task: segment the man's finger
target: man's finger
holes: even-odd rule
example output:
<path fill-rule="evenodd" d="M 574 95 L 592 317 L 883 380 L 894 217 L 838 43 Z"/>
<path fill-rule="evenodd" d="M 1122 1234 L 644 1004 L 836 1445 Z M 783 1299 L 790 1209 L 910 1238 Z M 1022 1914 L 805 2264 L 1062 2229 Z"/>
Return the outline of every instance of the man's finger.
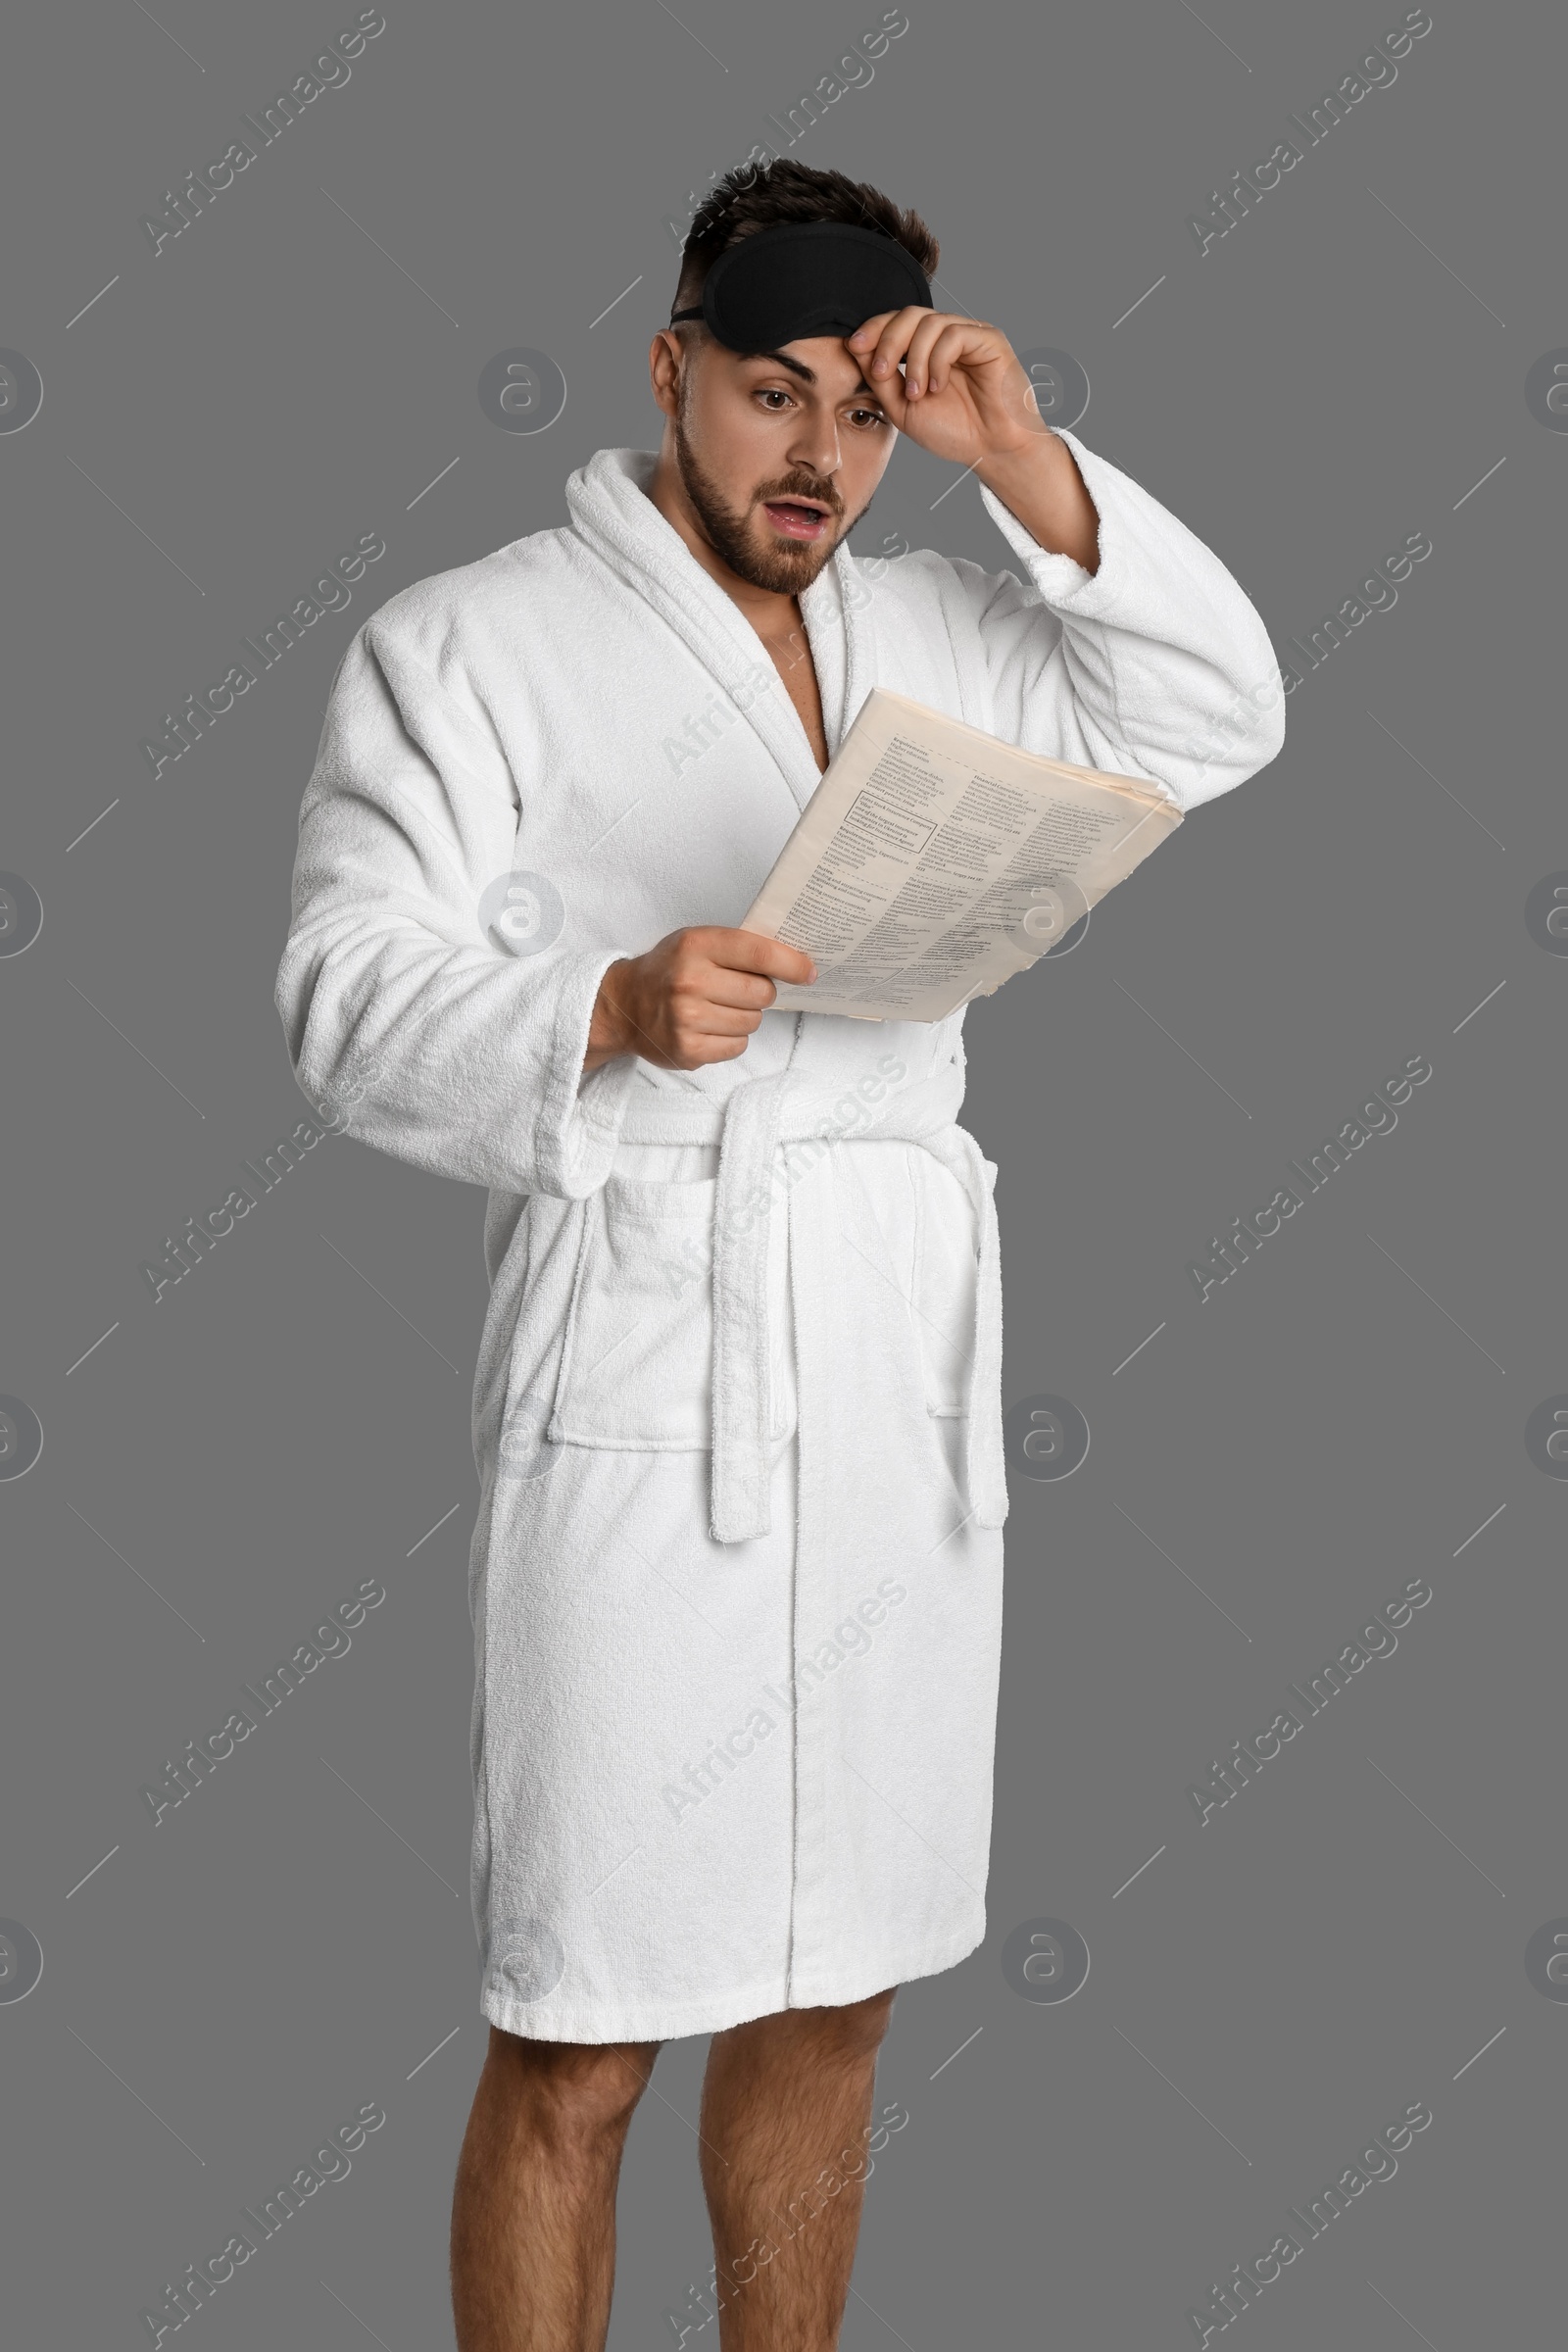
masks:
<path fill-rule="evenodd" d="M 713 963 L 731 969 L 756 973 L 793 985 L 807 984 L 817 976 L 815 963 L 805 952 L 746 930 L 713 929 L 704 934 L 703 949 Z"/>
<path fill-rule="evenodd" d="M 708 973 L 701 985 L 701 996 L 704 1003 L 710 1005 L 757 1011 L 768 1008 L 773 1003 L 776 993 L 776 982 L 767 976 L 710 962 Z"/>
<path fill-rule="evenodd" d="M 866 381 L 879 391 L 897 386 L 899 366 L 918 328 L 933 319 L 933 313 L 925 307 L 912 305 L 883 316 L 874 348 L 858 345 L 864 356 L 862 369 Z M 854 345 L 873 321 L 866 321 L 852 340 Z"/>
<path fill-rule="evenodd" d="M 729 1006 L 709 1001 L 690 1011 L 680 1025 L 683 1032 L 692 1036 L 714 1036 L 729 1037 L 754 1034 L 758 1025 L 760 1008 L 754 1006 Z"/>

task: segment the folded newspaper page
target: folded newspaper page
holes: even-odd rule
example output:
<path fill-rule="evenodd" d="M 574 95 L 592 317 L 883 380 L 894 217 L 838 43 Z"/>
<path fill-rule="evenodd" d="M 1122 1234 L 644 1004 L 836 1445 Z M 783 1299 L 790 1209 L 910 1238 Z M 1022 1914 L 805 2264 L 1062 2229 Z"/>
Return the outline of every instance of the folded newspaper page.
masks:
<path fill-rule="evenodd" d="M 998 987 L 1054 948 L 1181 822 L 1181 809 L 1152 786 L 1029 753 L 903 696 L 874 688 L 860 710 L 741 927 L 803 949 L 817 962 L 818 979 L 808 986 L 778 985 L 777 1006 L 878 1020 L 933 1021 Z"/>

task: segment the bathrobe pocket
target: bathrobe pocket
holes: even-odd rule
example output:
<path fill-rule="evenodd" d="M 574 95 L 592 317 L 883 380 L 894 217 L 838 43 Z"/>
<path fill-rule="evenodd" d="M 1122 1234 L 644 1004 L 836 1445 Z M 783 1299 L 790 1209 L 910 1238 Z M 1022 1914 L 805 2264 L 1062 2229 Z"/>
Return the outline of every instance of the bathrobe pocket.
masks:
<path fill-rule="evenodd" d="M 550 1433 L 553 1441 L 599 1448 L 663 1451 L 707 1450 L 711 1446 L 713 1343 L 711 1271 L 716 1177 L 673 1182 L 612 1177 L 584 1204 L 584 1223 Z M 768 1255 L 772 1366 L 770 1437 L 781 1438 L 795 1426 L 795 1393 L 787 1281 L 787 1220 L 782 1204 L 774 1209 Z"/>

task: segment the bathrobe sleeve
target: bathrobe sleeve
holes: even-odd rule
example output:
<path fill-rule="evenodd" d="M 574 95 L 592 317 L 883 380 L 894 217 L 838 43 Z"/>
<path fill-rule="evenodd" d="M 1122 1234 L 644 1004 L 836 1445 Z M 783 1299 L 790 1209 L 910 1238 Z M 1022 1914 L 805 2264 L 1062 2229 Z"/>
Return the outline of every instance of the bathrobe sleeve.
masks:
<path fill-rule="evenodd" d="M 1099 514 L 1100 567 L 1092 576 L 1068 555 L 1044 550 L 999 498 L 981 484 L 982 502 L 1021 562 L 1025 582 L 958 561 L 978 620 L 994 695 L 994 731 L 1029 750 L 1154 784 L 1185 810 L 1237 786 L 1276 757 L 1284 740 L 1284 693 L 1278 662 L 1259 614 L 1217 557 L 1151 495 L 1070 432 L 1062 431 Z"/>
<path fill-rule="evenodd" d="M 478 905 L 487 886 L 513 869 L 518 813 L 517 786 L 483 709 L 447 658 L 445 683 L 420 657 L 413 627 L 376 614 L 352 642 L 334 681 L 318 756 L 302 804 L 288 934 L 273 993 L 297 1081 L 326 1122 L 416 1166 L 492 1189 L 581 1197 L 602 1185 L 613 1156 L 624 1093 L 635 1066 L 628 1056 L 582 1079 L 588 1026 L 601 976 L 623 949 L 508 956 L 482 931 Z"/>

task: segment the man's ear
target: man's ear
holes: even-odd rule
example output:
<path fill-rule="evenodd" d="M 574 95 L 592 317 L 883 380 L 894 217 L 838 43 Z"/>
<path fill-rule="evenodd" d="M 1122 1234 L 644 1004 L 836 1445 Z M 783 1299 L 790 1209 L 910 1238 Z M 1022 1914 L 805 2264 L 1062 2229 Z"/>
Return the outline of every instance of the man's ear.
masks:
<path fill-rule="evenodd" d="M 683 371 L 692 364 L 694 354 L 691 344 L 675 329 L 663 328 L 655 331 L 650 350 L 650 382 L 656 403 L 666 416 L 673 417 L 678 414 Z"/>

